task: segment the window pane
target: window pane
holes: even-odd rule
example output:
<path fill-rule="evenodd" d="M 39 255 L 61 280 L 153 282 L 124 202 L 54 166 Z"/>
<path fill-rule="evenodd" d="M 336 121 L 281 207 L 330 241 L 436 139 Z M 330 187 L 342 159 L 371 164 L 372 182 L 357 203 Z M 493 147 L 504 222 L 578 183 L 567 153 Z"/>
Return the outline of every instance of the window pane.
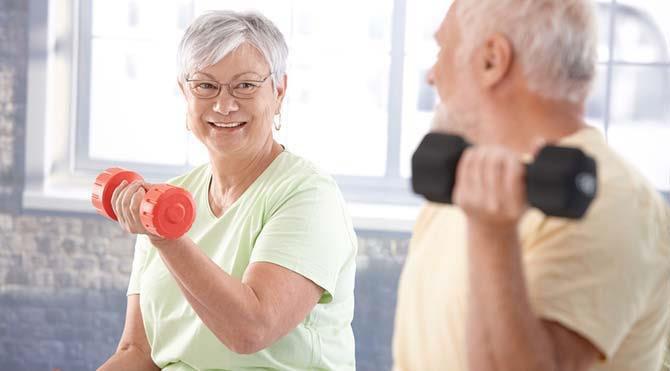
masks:
<path fill-rule="evenodd" d="M 436 60 L 438 49 L 434 36 L 452 1 L 430 0 L 422 0 L 415 2 L 409 3 L 406 12 L 405 42 L 406 54 L 404 65 L 403 100 L 403 112 L 400 162 L 400 170 L 401 176 L 409 178 L 411 174 L 411 156 L 421 140 L 430 128 L 434 106 L 438 99 L 435 90 L 425 81 L 428 72 Z"/>
<path fill-rule="evenodd" d="M 113 1 L 103 0 L 93 0 L 92 5 L 92 36 L 112 37 L 122 37 L 134 39 L 150 39 L 167 41 L 170 37 L 175 37 L 181 29 L 185 27 L 192 16 L 192 6 L 190 0 L 173 0 L 169 1 L 159 0 L 117 0 Z"/>
<path fill-rule="evenodd" d="M 91 158 L 100 159 L 178 165 L 184 165 L 186 158 L 186 137 L 184 105 L 175 82 L 176 70 L 174 63 L 164 63 L 174 60 L 174 47 L 169 44 L 119 39 L 97 39 L 92 40 L 89 145 Z"/>
<path fill-rule="evenodd" d="M 596 79 L 591 89 L 591 92 L 587 101 L 585 119 L 587 123 L 599 129 L 604 135 L 604 122 L 607 88 L 606 84 L 607 82 L 607 65 L 598 66 Z"/>
<path fill-rule="evenodd" d="M 670 2 L 666 0 L 626 0 L 617 2 L 616 13 L 616 31 L 614 59 L 623 61 L 648 63 L 655 62 L 670 62 L 670 7 Z"/>
<path fill-rule="evenodd" d="M 657 188 L 666 191 L 670 189 L 670 103 L 670 68 L 654 67 L 616 67 L 614 71 L 611 104 L 611 121 L 608 131 L 608 138 L 611 145 L 648 177 Z"/>
<path fill-rule="evenodd" d="M 329 172 L 342 175 L 381 176 L 385 175 L 388 131 L 388 92 L 389 86 L 392 13 L 392 0 L 362 1 L 347 0 L 335 2 L 298 1 L 293 13 L 294 21 L 291 40 L 288 103 L 284 120 L 287 130 L 287 143 L 290 149 L 311 159 Z"/>

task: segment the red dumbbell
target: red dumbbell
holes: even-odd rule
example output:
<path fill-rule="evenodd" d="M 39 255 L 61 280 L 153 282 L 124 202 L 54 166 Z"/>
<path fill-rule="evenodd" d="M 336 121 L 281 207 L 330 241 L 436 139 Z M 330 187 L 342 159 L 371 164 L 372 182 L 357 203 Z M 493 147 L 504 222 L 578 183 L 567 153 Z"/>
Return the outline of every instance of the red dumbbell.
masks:
<path fill-rule="evenodd" d="M 151 187 L 147 191 L 140 205 L 140 219 L 147 230 L 154 234 L 170 239 L 175 239 L 181 236 L 189 230 L 195 218 L 195 203 L 189 192 L 182 188 L 164 184 L 158 184 Z M 93 205 L 100 214 L 113 220 L 118 220 L 111 206 L 111 198 L 114 191 L 124 179 L 129 183 L 138 180 L 144 180 L 139 174 L 122 168 L 109 168 L 98 175 L 93 186 L 92 199 Z"/>

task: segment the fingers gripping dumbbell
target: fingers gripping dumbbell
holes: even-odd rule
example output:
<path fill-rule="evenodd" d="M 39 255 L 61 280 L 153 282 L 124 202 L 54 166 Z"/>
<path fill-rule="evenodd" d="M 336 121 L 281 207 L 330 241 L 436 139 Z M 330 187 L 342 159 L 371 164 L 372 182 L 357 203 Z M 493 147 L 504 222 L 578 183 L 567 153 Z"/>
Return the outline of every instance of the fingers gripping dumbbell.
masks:
<path fill-rule="evenodd" d="M 189 192 L 184 189 L 166 184 L 160 184 L 149 187 L 140 205 L 140 220 L 147 230 L 152 233 L 168 239 L 175 239 L 181 236 L 189 230 L 195 218 L 195 203 Z M 97 211 L 102 215 L 116 221 L 117 217 L 112 208 L 111 199 L 114 191 L 124 179 L 129 183 L 137 180 L 142 181 L 143 179 L 139 174 L 122 168 L 110 168 L 99 174 L 94 183 L 92 195 L 92 202 Z"/>
<path fill-rule="evenodd" d="M 597 193 L 597 174 L 595 160 L 576 148 L 546 146 L 538 154 L 533 163 L 526 165 L 526 189 L 529 204 L 543 211 L 546 215 L 576 219 L 583 216 Z M 457 165 L 463 152 L 470 144 L 460 137 L 446 134 L 430 133 L 425 137 L 412 158 L 412 183 L 414 191 L 431 201 L 441 203 L 452 203 L 452 193 L 455 183 Z"/>

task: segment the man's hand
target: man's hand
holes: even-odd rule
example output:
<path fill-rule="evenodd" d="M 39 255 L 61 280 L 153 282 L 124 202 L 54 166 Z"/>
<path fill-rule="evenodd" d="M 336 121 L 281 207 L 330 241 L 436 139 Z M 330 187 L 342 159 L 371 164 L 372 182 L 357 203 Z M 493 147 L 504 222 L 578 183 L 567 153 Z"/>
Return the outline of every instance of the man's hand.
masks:
<path fill-rule="evenodd" d="M 474 146 L 465 150 L 459 162 L 457 172 L 453 199 L 455 204 L 462 208 L 468 219 L 469 227 L 506 231 L 510 228 L 515 228 L 527 208 L 527 201 L 525 185 L 525 168 L 515 153 L 502 147 L 486 146 Z"/>

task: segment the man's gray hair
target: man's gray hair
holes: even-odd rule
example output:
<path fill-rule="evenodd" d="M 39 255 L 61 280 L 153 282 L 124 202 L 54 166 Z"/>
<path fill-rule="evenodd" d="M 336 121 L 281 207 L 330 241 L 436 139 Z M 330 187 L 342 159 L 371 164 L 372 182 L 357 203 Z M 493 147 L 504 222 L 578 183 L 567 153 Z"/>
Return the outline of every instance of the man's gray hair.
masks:
<path fill-rule="evenodd" d="M 280 83 L 286 74 L 288 50 L 284 37 L 277 27 L 267 18 L 256 12 L 210 11 L 195 19 L 187 29 L 180 43 L 178 51 L 178 80 L 184 82 L 190 74 L 217 63 L 243 43 L 247 42 L 259 50 L 270 67 L 275 88 Z"/>
<path fill-rule="evenodd" d="M 530 89 L 548 98 L 576 102 L 581 102 L 586 99 L 596 74 L 597 56 L 597 28 L 594 5 L 591 0 L 466 0 L 458 2 L 458 12 L 463 38 L 462 48 L 459 52 L 462 58 L 468 58 L 476 47 L 484 42 L 485 38 L 496 32 L 504 34 L 512 43 L 515 55 L 522 67 L 529 84 Z"/>

